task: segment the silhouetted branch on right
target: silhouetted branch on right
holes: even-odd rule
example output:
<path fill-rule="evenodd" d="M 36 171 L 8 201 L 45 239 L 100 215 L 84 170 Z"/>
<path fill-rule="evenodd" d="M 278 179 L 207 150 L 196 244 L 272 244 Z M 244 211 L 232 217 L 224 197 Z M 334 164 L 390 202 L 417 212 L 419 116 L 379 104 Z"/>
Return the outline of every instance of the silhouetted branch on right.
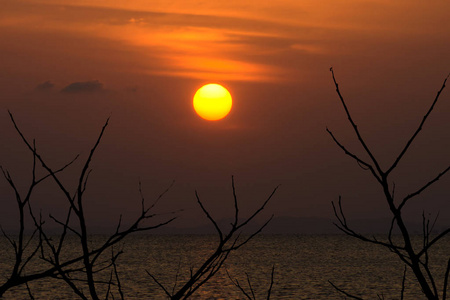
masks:
<path fill-rule="evenodd" d="M 205 215 L 215 228 L 218 238 L 218 242 L 215 251 L 208 257 L 204 261 L 195 271 L 191 268 L 189 279 L 179 288 L 175 291 L 170 292 L 154 275 L 147 271 L 147 273 L 171 300 L 180 299 L 187 299 L 192 295 L 204 284 L 209 280 L 220 270 L 230 253 L 237 250 L 246 244 L 263 230 L 272 219 L 273 215 L 261 226 L 255 231 L 242 239 L 241 235 L 242 229 L 246 226 L 258 215 L 262 212 L 275 193 L 278 187 L 275 188 L 269 196 L 257 210 L 247 218 L 242 221 L 240 219 L 238 202 L 233 176 L 232 179 L 232 187 L 235 211 L 234 218 L 231 227 L 228 231 L 223 231 L 216 221 L 205 207 L 196 190 L 195 194 L 198 204 Z"/>
<path fill-rule="evenodd" d="M 435 107 L 450 75 L 445 79 L 434 100 L 422 119 L 419 125 L 395 159 L 393 163 L 384 171 L 379 162 L 366 143 L 352 117 L 341 93 L 332 68 L 330 68 L 338 96 L 359 143 L 369 159 L 365 160 L 345 147 L 327 127 L 327 131 L 335 143 L 345 154 L 353 159 L 365 170 L 369 170 L 380 186 L 392 216 L 390 227 L 386 240 L 382 240 L 359 233 L 350 226 L 347 221 L 340 196 L 337 204 L 332 202 L 334 213 L 337 220 L 336 227 L 346 234 L 363 241 L 384 247 L 396 254 L 399 258 L 413 273 L 423 293 L 427 299 L 439 299 L 442 294 L 442 299 L 446 299 L 450 266 L 450 257 L 442 283 L 442 292 L 438 291 L 436 274 L 432 273 L 429 263 L 429 249 L 450 232 L 450 227 L 444 230 L 432 238 L 433 228 L 435 221 L 430 225 L 430 221 L 422 214 L 422 244 L 419 248 L 413 244 L 410 231 L 406 225 L 401 210 L 414 198 L 430 187 L 450 171 L 450 166 L 443 168 L 441 172 L 417 189 L 407 195 L 399 201 L 394 200 L 395 184 L 389 179 L 389 175 L 397 168 L 412 144 L 415 140 Z M 402 239 L 401 243 L 394 241 L 393 237 L 394 227 L 400 231 Z M 406 268 L 403 274 L 401 297 L 403 299 L 406 272 Z M 347 293 L 330 282 L 340 293 Z M 359 298 L 348 294 L 348 297 Z"/>

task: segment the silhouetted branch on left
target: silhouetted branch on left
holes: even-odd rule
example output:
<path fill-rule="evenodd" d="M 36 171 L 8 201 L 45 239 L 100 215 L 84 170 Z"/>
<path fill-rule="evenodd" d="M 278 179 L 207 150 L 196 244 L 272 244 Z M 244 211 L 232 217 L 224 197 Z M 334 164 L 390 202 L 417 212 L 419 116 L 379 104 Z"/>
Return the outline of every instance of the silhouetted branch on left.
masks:
<path fill-rule="evenodd" d="M 263 230 L 272 219 L 273 215 L 261 226 L 251 234 L 244 238 L 241 238 L 242 229 L 246 226 L 258 215 L 262 212 L 275 193 L 278 187 L 275 188 L 269 196 L 257 210 L 255 210 L 251 216 L 241 221 L 239 214 L 239 208 L 233 176 L 232 179 L 232 188 L 235 210 L 234 219 L 231 224 L 231 228 L 227 231 L 222 230 L 216 221 L 205 207 L 196 190 L 195 193 L 197 202 L 202 211 L 215 228 L 218 239 L 215 251 L 208 257 L 204 261 L 195 271 L 191 268 L 190 278 L 182 284 L 182 286 L 175 291 L 170 292 L 153 274 L 148 271 L 146 272 L 165 293 L 171 300 L 182 299 L 187 299 L 192 295 L 204 284 L 209 280 L 220 270 L 230 253 L 237 250 L 246 244 Z"/>
<path fill-rule="evenodd" d="M 107 295 L 112 293 L 110 289 L 112 285 L 117 286 L 120 297 L 124 298 L 117 270 L 116 261 L 123 251 L 114 252 L 109 259 L 104 258 L 104 254 L 122 241 L 129 235 L 136 232 L 148 231 L 166 225 L 176 218 L 172 217 L 153 225 L 146 225 L 145 222 L 155 217 L 152 209 L 170 188 L 166 189 L 151 206 L 147 207 L 139 184 L 139 189 L 141 196 L 141 211 L 135 218 L 131 225 L 123 226 L 120 218 L 114 233 L 108 236 L 104 242 L 95 246 L 90 246 L 88 239 L 89 231 L 86 221 L 84 204 L 84 196 L 91 171 L 90 164 L 108 125 L 108 119 L 105 123 L 80 172 L 75 189 L 72 193 L 62 181 L 59 174 L 65 170 L 77 160 L 78 156 L 67 164 L 58 169 L 52 169 L 36 148 L 35 142 L 30 143 L 20 130 L 11 113 L 9 113 L 12 122 L 17 132 L 33 156 L 32 179 L 24 197 L 7 170 L 1 168 L 5 178 L 14 192 L 19 212 L 19 234 L 16 241 L 1 230 L 14 249 L 15 259 L 11 274 L 6 281 L 0 287 L 0 297 L 10 288 L 44 278 L 54 278 L 62 280 L 82 299 L 99 299 L 97 288 L 98 284 L 106 285 L 108 290 Z M 64 220 L 59 220 L 50 214 L 49 218 L 62 227 L 62 232 L 56 239 L 49 236 L 44 229 L 44 223 L 41 216 L 35 217 L 30 202 L 30 198 L 37 185 L 48 179 L 52 179 L 64 196 L 69 206 Z M 67 236 L 70 231 L 78 239 L 81 248 L 79 253 L 69 258 L 63 256 L 63 248 L 67 243 Z M 31 260 L 36 259 L 37 254 L 48 266 L 46 270 L 25 273 L 24 269 Z M 26 240 L 25 235 L 25 207 L 26 207 L 35 227 L 32 235 Z M 96 279 L 97 274 L 106 270 L 111 270 L 111 276 L 109 282 Z M 36 173 L 37 162 L 46 171 L 46 175 L 38 178 Z M 37 240 L 29 255 L 24 255 L 26 249 L 30 247 L 32 239 Z M 78 286 L 77 281 L 87 285 L 90 294 L 85 294 L 82 287 Z"/>

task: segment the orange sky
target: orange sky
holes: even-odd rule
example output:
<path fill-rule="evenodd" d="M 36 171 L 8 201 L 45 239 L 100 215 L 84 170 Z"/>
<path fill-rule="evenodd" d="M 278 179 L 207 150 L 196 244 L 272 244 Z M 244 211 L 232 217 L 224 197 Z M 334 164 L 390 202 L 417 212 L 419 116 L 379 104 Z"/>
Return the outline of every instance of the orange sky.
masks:
<path fill-rule="evenodd" d="M 332 143 L 325 131 L 327 125 L 341 136 L 344 142 L 356 147 L 352 134 L 334 91 L 329 70 L 333 66 L 348 103 L 376 152 L 389 163 L 419 120 L 450 69 L 450 5 L 448 1 L 436 1 L 431 4 L 423 1 L 257 1 L 244 0 L 210 1 L 181 0 L 97 1 L 76 1 L 2 0 L 0 12 L 0 107 L 0 132 L 3 137 L 0 164 L 10 169 L 17 169 L 19 179 L 27 169 L 26 154 L 11 127 L 5 110 L 11 109 L 29 138 L 34 138 L 56 163 L 65 161 L 77 153 L 85 153 L 106 118 L 111 115 L 111 124 L 100 155 L 96 161 L 97 187 L 92 193 L 102 199 L 91 209 L 98 212 L 106 202 L 117 211 L 133 210 L 122 199 L 135 196 L 138 177 L 155 194 L 174 178 L 177 183 L 163 210 L 178 207 L 192 207 L 194 188 L 210 193 L 212 207 L 227 207 L 230 175 L 234 174 L 248 200 L 247 207 L 277 184 L 282 184 L 277 201 L 270 209 L 281 215 L 332 217 L 329 203 L 340 194 L 347 196 L 354 213 L 383 215 L 384 203 L 374 200 L 368 208 L 358 201 L 359 197 L 375 198 L 374 185 Z M 400 172 L 398 182 L 404 182 L 406 193 L 410 183 L 419 184 L 448 162 L 450 98 L 447 90 L 410 161 L 412 166 Z M 222 83 L 230 89 L 235 101 L 230 115 L 220 122 L 212 123 L 199 119 L 193 111 L 191 101 L 196 89 L 208 82 Z M 450 212 L 449 204 L 437 196 L 448 195 L 449 191 L 441 185 L 429 196 L 434 199 L 431 209 Z M 421 170 L 415 178 L 410 170 Z M 415 207 L 420 212 L 423 203 L 417 203 Z"/>
<path fill-rule="evenodd" d="M 280 1 L 255 5 L 252 1 L 216 1 L 206 4 L 192 1 L 6 1 L 1 12 L 0 26 L 3 39 L 7 41 L 1 48 L 45 62 L 45 56 L 68 58 L 73 62 L 77 73 L 84 73 L 79 61 L 96 60 L 99 75 L 87 70 L 85 76 L 101 76 L 102 72 L 118 71 L 136 74 L 140 73 L 211 80 L 292 81 L 310 71 L 310 67 L 301 62 L 305 59 L 338 63 L 329 58 L 363 55 L 365 60 L 378 59 L 388 60 L 390 56 L 403 57 L 418 54 L 423 46 L 445 40 L 444 36 L 449 30 L 447 6 L 445 2 L 435 3 L 432 8 L 423 2 L 389 1 L 327 1 L 318 5 L 311 1 Z M 10 60 L 9 68 L 22 69 L 33 67 L 28 64 Z M 58 71 L 58 67 L 68 69 L 66 64 L 53 67 Z M 104 49 L 99 48 L 99 43 L 104 45 Z"/>

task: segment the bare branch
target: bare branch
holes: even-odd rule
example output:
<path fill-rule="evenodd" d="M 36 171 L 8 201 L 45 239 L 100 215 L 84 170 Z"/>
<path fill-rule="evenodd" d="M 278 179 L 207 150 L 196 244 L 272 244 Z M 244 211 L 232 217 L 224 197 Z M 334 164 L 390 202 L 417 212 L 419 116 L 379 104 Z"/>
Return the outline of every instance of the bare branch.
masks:
<path fill-rule="evenodd" d="M 160 200 L 166 195 L 173 186 L 175 184 L 175 180 L 173 180 L 169 186 L 158 196 L 151 206 L 147 209 L 145 209 L 145 204 L 144 206 L 145 200 L 142 190 L 141 182 L 139 180 L 139 190 L 141 197 L 141 199 L 142 211 L 146 213 L 155 207 Z"/>
<path fill-rule="evenodd" d="M 425 247 L 420 251 L 417 253 L 417 257 L 419 257 L 421 256 L 427 251 L 438 241 L 446 235 L 450 233 L 450 228 L 448 228 L 442 232 L 431 241 L 427 243 L 426 247 Z"/>
<path fill-rule="evenodd" d="M 58 173 L 62 172 L 76 160 L 78 156 L 67 164 L 56 170 L 51 169 L 37 151 L 35 141 L 29 143 L 16 124 L 11 112 L 8 113 L 15 128 L 27 148 L 33 153 L 32 180 L 25 198 L 22 198 L 10 174 L 2 168 L 3 175 L 15 193 L 20 215 L 20 227 L 18 243 L 5 235 L 15 249 L 16 261 L 11 277 L 6 283 L 0 287 L 0 297 L 9 288 L 35 280 L 48 277 L 64 280 L 78 297 L 82 299 L 87 299 L 81 288 L 77 287 L 76 282 L 82 282 L 88 285 L 90 297 L 94 300 L 99 299 L 96 289 L 96 284 L 114 284 L 111 280 L 107 282 L 94 279 L 94 274 L 113 268 L 120 296 L 124 298 L 117 272 L 116 259 L 122 252 L 116 253 L 110 262 L 99 259 L 102 254 L 129 235 L 135 232 L 144 231 L 159 227 L 169 223 L 175 219 L 174 217 L 155 225 L 143 226 L 144 221 L 155 216 L 149 212 L 170 187 L 164 191 L 150 208 L 145 209 L 142 193 L 142 211 L 133 223 L 123 231 L 120 227 L 121 221 L 117 227 L 115 233 L 108 237 L 106 242 L 96 248 L 91 249 L 88 239 L 88 229 L 86 225 L 83 207 L 83 195 L 86 189 L 91 170 L 89 166 L 104 134 L 109 118 L 105 123 L 81 170 L 78 180 L 78 185 L 75 193 L 70 193 L 64 184 L 60 181 Z M 70 205 L 65 220 L 61 221 L 50 215 L 50 219 L 62 227 L 62 233 L 58 238 L 55 245 L 51 237 L 46 234 L 43 228 L 42 215 L 38 221 L 33 212 L 29 201 L 34 187 L 48 178 L 52 178 L 66 198 Z M 68 232 L 74 232 L 82 244 L 82 253 L 77 256 L 61 260 L 61 253 L 66 236 Z M 42 260 L 50 264 L 50 268 L 28 275 L 21 274 L 24 268 L 39 251 Z M 34 233 L 28 240 L 24 238 L 24 207 L 26 203 L 35 227 Z M 35 234 L 38 233 L 38 244 L 31 252 L 28 257 L 23 258 L 24 250 L 28 248 Z M 37 160 L 47 174 L 40 178 L 36 179 L 36 164 Z M 79 223 L 80 230 L 76 230 L 70 224 L 73 214 Z M 48 247 L 50 252 L 44 251 L 44 246 Z M 74 267 L 76 263 L 83 266 Z M 84 278 L 72 277 L 79 275 Z"/>
<path fill-rule="evenodd" d="M 348 297 L 354 299 L 363 300 L 363 298 L 358 297 L 348 293 L 345 291 L 341 289 L 335 285 L 329 280 L 327 281 L 338 291 Z"/>
<path fill-rule="evenodd" d="M 68 222 L 64 223 L 58 220 L 54 217 L 51 215 L 48 216 L 56 223 L 62 226 L 63 226 L 64 229 L 67 229 L 78 236 L 81 237 L 81 234 L 77 231 L 69 226 L 67 223 Z"/>
<path fill-rule="evenodd" d="M 402 283 L 401 294 L 400 299 L 402 300 L 404 299 L 405 283 L 406 279 L 406 275 L 407 269 L 405 265 L 402 279 Z"/>
<path fill-rule="evenodd" d="M 237 243 L 239 236 L 235 239 L 236 245 L 233 244 L 230 248 L 226 249 L 223 250 L 226 251 L 230 251 L 239 249 L 241 247 L 246 244 L 262 231 L 270 222 L 273 219 L 274 215 L 272 215 L 266 222 L 253 233 L 249 236 L 242 242 L 238 244 Z"/>
<path fill-rule="evenodd" d="M 101 130 L 101 131 L 94 145 L 91 150 L 89 155 L 85 163 L 80 176 L 79 178 L 78 189 L 79 194 L 81 190 L 84 185 L 85 188 L 85 183 L 83 183 L 86 177 L 86 173 L 88 173 L 89 166 L 93 156 L 102 138 L 106 128 L 107 127 L 109 122 L 109 118 L 107 118 L 107 119 Z"/>
<path fill-rule="evenodd" d="M 229 273 L 227 269 L 226 268 L 226 273 L 228 277 L 233 284 L 234 285 L 238 288 L 247 299 L 252 300 L 253 300 L 243 287 L 242 287 L 237 279 L 233 279 Z"/>
<path fill-rule="evenodd" d="M 236 193 L 235 185 L 234 180 L 234 176 L 232 176 L 232 189 L 234 202 L 235 208 L 235 214 L 234 225 L 235 227 L 238 223 L 239 215 L 238 203 Z"/>
<path fill-rule="evenodd" d="M 421 193 L 437 181 L 450 170 L 450 166 L 448 167 L 430 181 L 403 199 L 397 207 L 394 202 L 395 183 L 392 184 L 392 192 L 387 177 L 397 166 L 422 128 L 425 122 L 433 109 L 441 94 L 450 75 L 445 79 L 443 84 L 431 106 L 423 118 L 419 126 L 389 169 L 385 172 L 382 171 L 376 158 L 372 155 L 360 134 L 357 127 L 352 118 L 341 94 L 337 83 L 335 79 L 333 69 L 330 69 L 336 89 L 348 119 L 354 130 L 360 143 L 373 162 L 374 168 L 370 169 L 372 165 L 365 162 L 360 159 L 355 154 L 351 153 L 341 144 L 337 140 L 327 128 L 327 130 L 335 142 L 345 153 L 354 159 L 363 167 L 369 168 L 380 186 L 392 216 L 388 234 L 388 242 L 379 241 L 374 237 L 370 238 L 356 232 L 350 228 L 348 224 L 342 209 L 341 198 L 339 198 L 339 208 L 332 202 L 334 214 L 338 222 L 335 226 L 347 235 L 357 238 L 363 241 L 383 246 L 396 254 L 405 265 L 411 269 L 424 295 L 429 299 L 438 299 L 438 293 L 434 277 L 430 269 L 428 251 L 430 247 L 443 237 L 450 232 L 450 228 L 446 230 L 430 241 L 431 232 L 436 221 L 430 226 L 430 221 L 423 216 L 423 242 L 422 249 L 417 251 L 413 245 L 409 231 L 402 217 L 402 210 L 408 201 Z M 397 246 L 394 242 L 392 236 L 395 223 L 398 226 L 403 240 L 403 246 Z M 403 298 L 406 273 L 405 269 L 402 286 L 401 297 Z M 377 296 L 381 299 L 385 297 L 382 295 Z"/>
<path fill-rule="evenodd" d="M 364 161 L 354 154 L 352 153 L 344 146 L 339 142 L 331 131 L 327 128 L 326 129 L 326 130 L 330 135 L 335 143 L 343 150 L 345 154 L 351 157 L 355 160 L 356 160 L 359 165 L 362 166 L 367 169 L 370 170 L 373 175 L 377 180 L 379 182 L 381 182 L 381 178 L 379 176 L 375 171 L 373 167 L 368 163 Z"/>
<path fill-rule="evenodd" d="M 248 285 L 250 289 L 253 299 L 256 300 L 255 294 L 252 286 L 251 281 L 249 277 L 248 273 L 244 273 L 246 274 L 247 282 Z"/>
<path fill-rule="evenodd" d="M 79 157 L 79 155 L 76 155 L 72 160 L 65 165 L 58 169 L 53 172 L 55 174 L 57 174 L 64 171 L 67 168 L 73 164 Z M 38 184 L 48 178 L 52 176 L 52 174 L 50 173 L 48 174 L 47 174 L 38 180 L 36 180 L 36 184 Z M 36 152 L 36 148 L 34 151 Z M 34 158 L 35 160 L 35 155 Z"/>
<path fill-rule="evenodd" d="M 29 283 L 25 283 L 27 290 L 29 296 L 31 300 L 34 300 L 35 299 L 28 284 Z"/>
<path fill-rule="evenodd" d="M 149 271 L 146 270 L 146 272 L 154 281 L 166 294 L 171 300 L 172 298 L 172 296 L 164 286 L 165 285 L 163 285 L 158 281 L 156 277 L 152 275 Z"/>
<path fill-rule="evenodd" d="M 340 224 L 333 223 L 337 228 L 343 232 L 348 235 L 356 238 L 363 241 L 378 245 L 383 246 L 387 248 L 391 251 L 397 254 L 402 261 L 406 264 L 410 266 L 411 264 L 410 260 L 407 255 L 404 255 L 401 251 L 405 250 L 405 246 L 399 246 L 395 245 L 389 235 L 388 236 L 389 241 L 388 243 L 380 241 L 375 238 L 369 238 L 364 235 L 358 233 L 351 229 L 347 223 L 344 212 L 342 208 L 341 197 L 339 197 L 339 214 L 336 208 L 334 202 L 332 202 L 334 213 Z M 391 228 L 392 228 L 395 216 L 391 222 Z M 391 235 L 391 229 L 390 233 Z"/>
<path fill-rule="evenodd" d="M 172 290 L 172 294 L 174 294 L 178 283 L 178 279 L 180 274 L 181 266 L 181 257 L 178 263 L 177 271 L 176 272 L 174 284 Z"/>
<path fill-rule="evenodd" d="M 248 289 L 249 287 L 250 292 L 247 292 L 245 288 L 241 285 L 237 279 L 232 278 L 227 269 L 226 268 L 226 273 L 228 277 L 233 284 L 233 285 L 237 287 L 245 297 L 249 300 L 256 300 L 255 290 L 254 289 L 251 282 L 250 277 L 248 273 L 245 273 L 247 281 Z M 274 281 L 274 272 L 275 266 L 272 266 L 270 284 L 267 293 L 267 300 L 270 300 L 272 290 Z"/>
<path fill-rule="evenodd" d="M 249 218 L 238 226 L 237 225 L 237 229 L 239 229 L 245 226 L 251 221 L 255 218 L 254 217 L 258 215 L 264 209 L 267 204 L 272 198 L 276 192 L 278 190 L 279 186 L 276 186 L 273 190 L 269 196 L 265 201 L 260 208 L 255 211 Z"/>
<path fill-rule="evenodd" d="M 426 114 L 424 116 L 419 126 L 406 144 L 405 146 L 398 156 L 395 160 L 391 167 L 386 171 L 386 175 L 387 175 L 394 170 L 397 165 L 405 154 L 412 143 L 418 134 L 422 129 L 422 128 L 428 117 L 432 111 L 440 96 L 442 91 L 444 90 L 446 82 L 450 75 L 450 73 L 445 79 L 433 102 Z"/>
<path fill-rule="evenodd" d="M 114 295 L 113 297 L 111 290 L 111 287 L 113 284 L 112 280 L 113 276 L 113 271 L 111 271 L 109 279 L 107 286 L 107 290 L 105 294 L 105 300 L 108 300 L 109 299 L 109 295 L 111 295 L 114 299 Z"/>
<path fill-rule="evenodd" d="M 0 226 L 0 230 L 1 230 L 3 235 L 13 247 L 15 251 L 16 254 L 17 252 L 17 247 L 16 242 L 12 240 L 4 230 L 2 227 L 3 226 Z"/>
<path fill-rule="evenodd" d="M 447 264 L 447 266 L 444 277 L 443 292 L 443 300 L 446 300 L 446 294 L 448 287 L 449 278 L 450 274 L 450 259 L 449 257 Z"/>
<path fill-rule="evenodd" d="M 252 234 L 241 242 L 237 243 L 240 237 L 240 230 L 259 214 L 263 210 L 274 194 L 278 187 L 274 190 L 258 209 L 239 225 L 239 209 L 234 182 L 234 177 L 232 177 L 233 200 L 235 209 L 234 216 L 234 220 L 229 230 L 225 232 L 221 230 L 218 224 L 205 207 L 200 199 L 197 191 L 195 191 L 197 202 L 208 220 L 212 223 L 216 230 L 219 240 L 215 250 L 201 265 L 195 272 L 191 267 L 190 272 L 190 277 L 177 291 L 173 290 L 171 294 L 161 283 L 157 281 L 155 277 L 148 272 L 151 277 L 172 300 L 179 299 L 186 299 L 194 293 L 220 270 L 226 260 L 231 252 L 236 250 L 247 243 L 260 232 L 269 223 L 273 216 L 261 226 Z M 176 280 L 179 279 L 177 275 Z"/>
<path fill-rule="evenodd" d="M 347 117 L 353 128 L 355 133 L 356 133 L 358 140 L 363 147 L 364 149 L 371 159 L 376 169 L 381 176 L 382 176 L 383 172 L 380 167 L 377 161 L 371 152 L 360 134 L 360 133 L 357 126 L 354 122 L 347 107 L 343 97 L 340 92 L 338 84 L 336 81 L 333 68 L 329 68 L 332 74 L 333 81 L 335 85 L 336 89 L 336 91 L 338 95 L 346 113 Z"/>
<path fill-rule="evenodd" d="M 270 300 L 272 288 L 273 288 L 274 280 L 274 273 L 275 265 L 272 266 L 271 276 L 271 280 L 267 295 L 267 300 Z"/>
<path fill-rule="evenodd" d="M 114 255 L 113 251 L 112 253 L 112 256 L 113 268 L 116 280 L 119 293 L 120 296 L 122 300 L 124 299 L 124 294 L 123 294 L 121 282 L 118 274 L 116 260 L 118 255 Z"/>
<path fill-rule="evenodd" d="M 223 234 L 217 223 L 211 216 L 207 210 L 205 208 L 202 203 L 200 199 L 197 191 L 195 191 L 195 195 L 198 203 L 204 213 L 214 226 L 219 236 L 221 243 L 223 240 Z"/>
<path fill-rule="evenodd" d="M 14 127 L 25 144 L 28 148 L 40 162 L 43 168 L 47 170 L 47 171 L 55 181 L 59 188 L 73 206 L 75 212 L 77 212 L 77 209 L 73 204 L 72 198 L 67 190 L 56 175 L 56 174 L 44 161 L 40 155 L 36 152 L 34 147 L 32 147 L 18 127 L 11 112 L 9 111 L 8 110 L 9 115 Z"/>
<path fill-rule="evenodd" d="M 433 179 L 426 184 L 418 190 L 412 193 L 405 197 L 401 203 L 398 208 L 399 210 L 405 205 L 408 200 L 418 195 L 425 190 L 430 186 L 437 181 L 450 170 L 450 166 L 440 173 Z"/>

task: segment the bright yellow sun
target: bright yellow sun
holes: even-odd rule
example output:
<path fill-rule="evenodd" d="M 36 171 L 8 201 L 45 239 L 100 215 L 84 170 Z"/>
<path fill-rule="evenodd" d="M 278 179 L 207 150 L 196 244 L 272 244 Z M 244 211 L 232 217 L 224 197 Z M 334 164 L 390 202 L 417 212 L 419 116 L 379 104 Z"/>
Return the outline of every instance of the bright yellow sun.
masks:
<path fill-rule="evenodd" d="M 193 106 L 197 114 L 204 119 L 211 121 L 214 121 L 222 119 L 228 115 L 231 109 L 232 105 L 232 99 L 231 95 L 227 89 L 222 86 L 218 84 L 207 84 L 198 89 L 193 99 Z"/>

